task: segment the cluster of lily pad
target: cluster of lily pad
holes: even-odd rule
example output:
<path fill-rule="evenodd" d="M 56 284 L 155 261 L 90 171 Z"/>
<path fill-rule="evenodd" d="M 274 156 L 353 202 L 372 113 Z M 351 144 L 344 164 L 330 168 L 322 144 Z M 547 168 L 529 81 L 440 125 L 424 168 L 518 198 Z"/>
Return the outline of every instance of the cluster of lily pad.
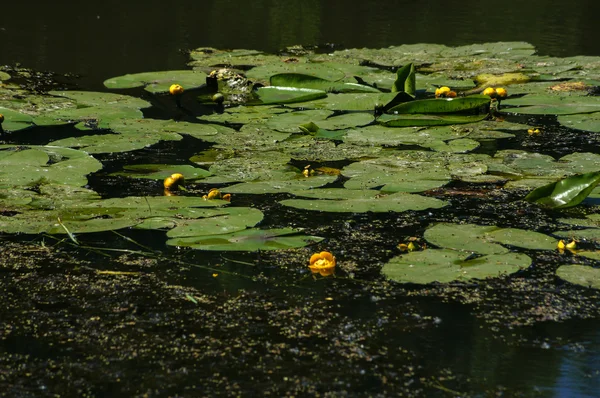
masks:
<path fill-rule="evenodd" d="M 588 95 L 600 84 L 600 57 L 555 58 L 535 55 L 535 49 L 527 43 L 514 42 L 452 47 L 437 45 L 406 45 L 380 49 L 348 49 L 321 55 L 308 50 L 291 58 L 250 50 L 200 49 L 190 52 L 192 70 L 139 73 L 111 78 L 103 82 L 108 90 L 129 90 L 139 96 L 105 92 L 53 91 L 43 94 L 30 92 L 12 83 L 8 74 L 0 74 L 0 114 L 4 115 L 3 130 L 13 141 L 26 140 L 34 126 L 73 125 L 78 134 L 39 146 L 1 145 L 0 154 L 0 231 L 6 233 L 66 233 L 58 219 L 74 234 L 131 227 L 167 231 L 168 244 L 208 250 L 252 250 L 297 247 L 322 240 L 295 228 L 272 230 L 258 228 L 264 214 L 256 209 L 237 207 L 223 199 L 186 196 L 157 196 L 102 199 L 86 186 L 88 174 L 101 171 L 103 166 L 93 155 L 140 150 L 162 141 L 180 141 L 186 136 L 211 144 L 190 158 L 190 165 L 126 165 L 115 176 L 161 181 L 179 174 L 189 183 L 219 184 L 222 195 L 288 193 L 295 197 L 279 201 L 284 206 L 319 212 L 396 212 L 442 208 L 449 203 L 422 193 L 454 181 L 494 183 L 508 189 L 535 189 L 527 199 L 554 208 L 574 206 L 591 194 L 599 180 L 600 154 L 576 153 L 559 158 L 522 150 L 477 153 L 479 146 L 525 133 L 532 127 L 487 113 L 492 97 L 502 98 L 501 115 L 556 115 L 560 125 L 583 131 L 600 133 L 600 97 Z M 511 252 L 504 245 L 521 247 L 511 234 L 539 237 L 535 231 L 505 232 L 473 226 L 477 234 L 495 239 L 479 251 L 426 239 L 439 249 L 409 252 L 391 260 L 382 270 L 390 279 L 423 283 L 493 276 L 517 271 L 529 265 L 528 256 Z M 211 111 L 196 115 L 196 122 L 145 118 L 143 109 L 171 102 L 184 94 L 194 96 Z M 294 166 L 299 163 L 325 165 L 310 171 Z M 332 161 L 345 161 L 340 169 L 326 167 Z"/>

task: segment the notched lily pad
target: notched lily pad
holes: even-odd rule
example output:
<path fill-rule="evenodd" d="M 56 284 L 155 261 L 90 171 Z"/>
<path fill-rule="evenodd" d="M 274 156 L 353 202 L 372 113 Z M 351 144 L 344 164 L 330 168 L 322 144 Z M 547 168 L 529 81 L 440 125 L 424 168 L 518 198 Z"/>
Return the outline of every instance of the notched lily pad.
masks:
<path fill-rule="evenodd" d="M 569 265 L 563 265 L 558 268 L 556 272 L 558 277 L 568 282 L 588 288 L 600 289 L 600 269 L 589 266 L 574 264 Z"/>

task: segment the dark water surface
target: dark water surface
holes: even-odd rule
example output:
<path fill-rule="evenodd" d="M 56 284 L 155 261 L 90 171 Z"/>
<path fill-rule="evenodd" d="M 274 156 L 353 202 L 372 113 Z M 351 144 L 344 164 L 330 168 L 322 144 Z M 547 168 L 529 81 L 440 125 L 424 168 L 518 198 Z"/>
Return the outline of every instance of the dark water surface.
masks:
<path fill-rule="evenodd" d="M 454 2 L 430 0 L 420 1 L 363 1 L 359 2 L 307 0 L 265 1 L 187 1 L 170 2 L 151 0 L 140 2 L 108 0 L 101 2 L 62 1 L 2 2 L 0 25 L 0 65 L 18 63 L 27 68 L 82 75 L 80 83 L 86 89 L 101 89 L 103 79 L 127 73 L 184 68 L 187 59 L 186 50 L 201 47 L 258 49 L 272 52 L 294 44 L 330 44 L 346 47 L 379 47 L 423 42 L 456 45 L 497 41 L 525 41 L 536 45 L 539 53 L 553 56 L 600 55 L 599 0 L 509 0 L 501 2 L 467 0 Z M 506 386 L 506 397 L 514 390 L 536 392 L 543 396 L 572 397 L 600 397 L 600 320 L 572 320 L 564 322 L 542 322 L 511 335 L 510 329 L 501 331 L 503 338 L 489 331 L 490 325 L 478 322 L 463 305 L 457 308 L 448 307 L 440 325 L 435 330 L 413 336 L 402 343 L 422 357 L 424 368 L 430 363 L 481 384 L 479 391 L 486 391 L 485 382 L 497 392 L 499 386 Z"/>
<path fill-rule="evenodd" d="M 499 41 L 527 41 L 536 46 L 540 54 L 557 56 L 600 55 L 600 32 L 596 19 L 600 12 L 600 2 L 596 0 L 509 0 L 498 2 L 471 0 L 448 2 L 434 0 L 416 1 L 382 1 L 258 0 L 250 1 L 228 0 L 181 1 L 173 2 L 150 0 L 142 2 L 109 0 L 101 2 L 86 2 L 66 0 L 55 2 L 3 1 L 0 23 L 0 64 L 21 63 L 23 67 L 65 73 L 70 72 L 84 76 L 86 85 L 96 89 L 104 79 L 126 73 L 181 68 L 187 61 L 185 50 L 202 47 L 259 49 L 272 52 L 294 44 L 313 45 L 331 43 L 349 48 L 358 47 L 378 48 L 393 45 L 417 43 L 435 43 L 454 45 Z"/>

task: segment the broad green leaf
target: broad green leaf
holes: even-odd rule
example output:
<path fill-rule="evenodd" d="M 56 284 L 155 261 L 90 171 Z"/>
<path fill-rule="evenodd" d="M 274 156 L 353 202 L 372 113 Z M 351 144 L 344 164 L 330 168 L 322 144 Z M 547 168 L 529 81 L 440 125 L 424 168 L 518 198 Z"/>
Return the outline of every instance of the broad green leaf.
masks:
<path fill-rule="evenodd" d="M 380 93 L 380 90 L 372 87 L 360 84 L 354 83 L 335 82 L 313 76 L 296 73 L 283 73 L 281 74 L 277 74 L 270 77 L 270 85 L 272 86 L 301 88 L 319 90 L 327 92 L 342 93 Z"/>
<path fill-rule="evenodd" d="M 334 182 L 337 178 L 337 176 L 322 175 L 315 175 L 308 178 L 301 176 L 291 180 L 275 180 L 251 182 L 242 183 L 230 186 L 222 189 L 222 192 L 227 193 L 263 194 L 271 194 L 294 191 L 296 190 L 313 189 Z"/>
<path fill-rule="evenodd" d="M 338 111 L 371 111 L 380 108 L 393 101 L 396 97 L 403 98 L 403 93 L 353 93 L 349 94 L 330 94 L 325 98 L 304 102 L 296 106 L 305 109 L 322 109 Z"/>
<path fill-rule="evenodd" d="M 571 283 L 589 288 L 600 289 L 600 269 L 589 266 L 574 264 L 569 265 L 562 265 L 557 269 L 556 273 L 558 277 Z"/>
<path fill-rule="evenodd" d="M 154 134 L 150 132 L 139 132 L 141 133 L 118 134 L 102 134 L 68 138 L 50 142 L 51 145 L 82 149 L 90 154 L 105 153 L 126 152 L 145 148 L 155 144 L 161 141 L 178 141 L 182 139 L 181 135 L 174 133 L 160 133 Z"/>
<path fill-rule="evenodd" d="M 327 96 L 326 92 L 321 90 L 302 88 L 269 86 L 271 87 L 259 87 L 256 92 L 258 97 L 263 104 L 284 104 L 308 101 L 320 98 L 323 98 Z"/>
<path fill-rule="evenodd" d="M 350 199 L 323 200 L 315 199 L 311 200 L 305 199 L 288 199 L 278 202 L 283 205 L 302 209 L 315 211 L 334 212 L 362 213 L 365 212 L 402 212 L 410 210 L 418 211 L 433 208 L 440 208 L 446 206 L 447 202 L 438 199 L 400 192 L 388 195 L 380 195 L 376 197 L 351 199 L 353 195 L 349 194 Z"/>
<path fill-rule="evenodd" d="M 425 232 L 424 237 L 429 243 L 439 247 L 449 249 L 466 252 L 472 252 L 480 254 L 499 254 L 508 253 L 508 249 L 493 241 L 495 240 L 487 234 L 498 229 L 494 226 L 483 226 L 468 224 L 439 223 L 429 228 Z"/>
<path fill-rule="evenodd" d="M 471 224 L 463 224 L 439 223 L 427 229 L 424 235 L 426 240 L 430 243 L 440 247 L 456 250 L 469 251 L 481 254 L 499 254 L 507 252 L 509 250 L 499 244 L 514 246 L 532 250 L 553 250 L 556 248 L 557 240 L 546 235 L 532 231 L 525 230 L 514 228 L 501 228 L 494 226 L 482 226 Z"/>
<path fill-rule="evenodd" d="M 211 235 L 215 235 L 231 233 L 243 230 L 250 227 L 253 227 L 263 219 L 263 213 L 257 209 L 242 207 L 227 208 L 225 214 L 217 216 L 183 221 L 167 233 L 168 238 L 194 237 Z"/>
<path fill-rule="evenodd" d="M 531 259 L 524 254 L 507 252 L 499 254 L 491 254 L 474 257 L 470 252 L 458 251 L 447 249 L 427 249 L 427 250 L 411 252 L 393 258 L 381 268 L 383 275 L 392 280 L 403 283 L 426 284 L 436 282 L 445 283 L 455 281 L 467 281 L 473 279 L 482 279 L 498 277 L 514 273 L 531 266 Z"/>
<path fill-rule="evenodd" d="M 582 114 L 568 115 L 563 115 L 558 117 L 557 119 L 560 124 L 567 127 L 579 130 L 589 131 L 593 132 L 600 133 L 600 112 L 595 112 L 593 113 Z"/>
<path fill-rule="evenodd" d="M 305 235 L 299 230 L 290 228 L 284 228 L 280 229 L 263 230 L 259 229 L 249 229 L 233 233 L 217 235 L 213 235 L 197 237 L 177 238 L 171 239 L 167 241 L 167 245 L 182 247 L 188 247 L 201 250 L 224 251 L 247 251 L 270 250 L 277 250 L 301 247 L 321 241 L 323 238 L 315 236 Z"/>
<path fill-rule="evenodd" d="M 537 203 L 545 207 L 558 209 L 572 207 L 577 205 L 583 201 L 600 182 L 600 172 L 592 172 L 573 176 L 551 183 L 535 189 L 526 196 L 525 200 L 533 203 Z"/>
<path fill-rule="evenodd" d="M 416 93 L 416 80 L 415 76 L 416 71 L 413 63 L 409 63 L 398 69 L 396 73 L 396 79 L 393 84 L 391 90 L 393 92 L 405 92 L 410 95 L 414 97 Z"/>
<path fill-rule="evenodd" d="M 28 128 L 34 125 L 32 117 L 28 115 L 8 108 L 0 107 L 0 114 L 4 116 L 4 121 L 1 125 L 3 130 L 8 131 L 17 131 Z"/>
<path fill-rule="evenodd" d="M 114 89 L 123 89 L 139 87 L 144 87 L 145 90 L 152 93 L 165 93 L 169 91 L 169 87 L 173 84 L 178 84 L 184 87 L 184 89 L 195 89 L 205 84 L 207 75 L 202 72 L 194 70 L 175 70 L 171 71 L 148 72 L 132 74 L 111 78 L 104 81 L 105 88 Z"/>
<path fill-rule="evenodd" d="M 136 165 L 126 165 L 123 167 L 123 171 L 112 173 L 111 176 L 122 176 L 132 178 L 152 179 L 157 180 L 163 180 L 175 173 L 181 173 L 184 177 L 186 181 L 192 181 L 204 178 L 210 176 L 210 172 L 201 168 L 188 165 L 156 164 L 140 164 Z"/>
<path fill-rule="evenodd" d="M 102 92 L 82 91 L 70 90 L 72 91 L 50 91 L 49 94 L 56 96 L 68 98 L 76 102 L 79 108 L 80 107 L 84 106 L 91 107 L 99 106 L 97 107 L 128 108 L 145 108 L 151 106 L 149 102 L 136 97 L 126 95 Z"/>
<path fill-rule="evenodd" d="M 388 127 L 400 127 L 423 126 L 436 126 L 473 123 L 481 121 L 485 119 L 488 115 L 466 115 L 444 114 L 430 115 L 432 114 L 400 114 L 396 115 L 384 114 L 377 118 L 378 123 Z"/>
<path fill-rule="evenodd" d="M 441 98 L 418 100 L 402 103 L 387 110 L 388 114 L 445 114 L 477 109 L 490 103 L 490 97 L 482 95 L 472 95 L 472 96 L 452 98 Z"/>
<path fill-rule="evenodd" d="M 537 114 L 560 115 L 600 112 L 600 97 L 588 96 L 575 96 L 552 94 L 554 95 L 544 95 L 531 94 L 518 98 L 505 100 L 501 103 L 509 108 L 502 108 L 502 111 L 509 112 L 514 112 L 520 114 Z"/>

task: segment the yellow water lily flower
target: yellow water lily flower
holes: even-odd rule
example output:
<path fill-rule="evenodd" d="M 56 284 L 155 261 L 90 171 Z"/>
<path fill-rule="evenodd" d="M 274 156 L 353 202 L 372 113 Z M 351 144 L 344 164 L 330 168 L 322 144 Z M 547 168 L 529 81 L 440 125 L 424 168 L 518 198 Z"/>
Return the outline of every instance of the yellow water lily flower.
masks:
<path fill-rule="evenodd" d="M 163 184 L 165 189 L 169 189 L 177 187 L 181 185 L 185 182 L 184 176 L 180 173 L 175 173 L 165 179 Z"/>
<path fill-rule="evenodd" d="M 169 93 L 173 95 L 179 95 L 183 93 L 184 92 L 184 88 L 181 85 L 177 84 L 172 84 L 169 89 Z"/>
<path fill-rule="evenodd" d="M 444 97 L 448 94 L 447 93 L 451 92 L 451 89 L 448 87 L 446 85 L 435 90 L 435 98 Z"/>
<path fill-rule="evenodd" d="M 528 134 L 530 135 L 539 134 L 541 133 L 540 129 L 536 128 L 535 129 L 531 128 L 533 129 L 528 129 Z"/>
<path fill-rule="evenodd" d="M 336 260 L 334 256 L 329 252 L 324 251 L 322 252 L 313 254 L 310 259 L 309 264 L 310 271 L 314 274 L 319 274 L 325 277 L 333 274 L 336 264 Z"/>
<path fill-rule="evenodd" d="M 3 114 L 0 114 L 0 124 L 2 124 L 5 118 Z"/>
<path fill-rule="evenodd" d="M 496 97 L 497 93 L 496 89 L 492 87 L 489 87 L 485 89 L 482 94 L 488 96 L 492 97 L 492 98 Z"/>
<path fill-rule="evenodd" d="M 564 250 L 566 246 L 565 242 L 563 241 L 565 240 L 559 240 L 557 244 L 557 248 L 560 250 Z"/>
<path fill-rule="evenodd" d="M 506 98 L 508 94 L 506 89 L 502 88 L 496 88 L 496 90 L 495 91 L 499 98 Z"/>
<path fill-rule="evenodd" d="M 574 250 L 576 247 L 576 242 L 574 239 L 573 241 L 565 245 L 566 249 L 570 250 Z"/>

